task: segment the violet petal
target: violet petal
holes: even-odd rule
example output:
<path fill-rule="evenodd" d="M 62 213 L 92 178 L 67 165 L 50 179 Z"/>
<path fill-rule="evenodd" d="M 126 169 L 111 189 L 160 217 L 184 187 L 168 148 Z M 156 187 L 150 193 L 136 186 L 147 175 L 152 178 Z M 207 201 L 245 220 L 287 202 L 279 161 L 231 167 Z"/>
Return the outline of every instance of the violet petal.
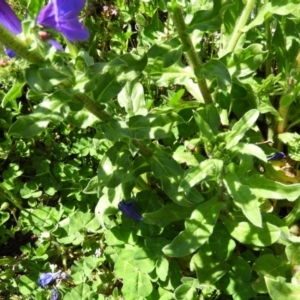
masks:
<path fill-rule="evenodd" d="M 126 215 L 128 217 L 138 221 L 142 221 L 142 217 L 136 212 L 135 207 L 136 203 L 134 200 L 126 202 L 123 199 L 118 205 L 118 207 L 122 213 Z"/>

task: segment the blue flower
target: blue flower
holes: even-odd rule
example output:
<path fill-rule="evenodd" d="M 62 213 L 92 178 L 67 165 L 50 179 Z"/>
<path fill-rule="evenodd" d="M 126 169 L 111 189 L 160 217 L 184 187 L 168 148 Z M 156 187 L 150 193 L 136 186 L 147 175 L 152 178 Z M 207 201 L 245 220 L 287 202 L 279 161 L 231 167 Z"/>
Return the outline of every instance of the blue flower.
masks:
<path fill-rule="evenodd" d="M 282 152 L 276 152 L 276 153 L 267 157 L 268 162 L 269 161 L 274 160 L 280 160 L 286 158 L 286 155 Z"/>
<path fill-rule="evenodd" d="M 119 210 L 128 217 L 138 221 L 142 221 L 142 217 L 136 212 L 135 207 L 136 203 L 134 200 L 126 202 L 123 199 L 118 205 Z"/>
<path fill-rule="evenodd" d="M 5 28 L 11 32 L 16 35 L 22 32 L 22 28 L 20 20 L 18 18 L 14 12 L 11 8 L 6 2 L 5 0 L 0 0 L 0 22 Z M 13 57 L 15 56 L 15 52 L 10 49 L 6 48 L 6 52 L 9 57 Z"/>
<path fill-rule="evenodd" d="M 59 299 L 59 295 L 57 289 L 56 288 L 52 288 L 51 293 L 52 291 L 51 300 L 58 300 Z"/>
<path fill-rule="evenodd" d="M 62 33 L 70 42 L 87 40 L 89 36 L 89 32 L 85 26 L 81 23 L 79 21 L 78 15 L 83 8 L 85 4 L 85 0 L 51 0 L 51 2 L 42 9 L 39 14 L 37 18 L 37 23 L 45 27 L 53 28 Z"/>
<path fill-rule="evenodd" d="M 41 273 L 39 278 L 38 280 L 38 284 L 39 284 L 41 288 L 45 288 L 47 285 L 51 284 L 60 276 L 61 272 L 62 271 L 59 271 L 55 273 Z"/>

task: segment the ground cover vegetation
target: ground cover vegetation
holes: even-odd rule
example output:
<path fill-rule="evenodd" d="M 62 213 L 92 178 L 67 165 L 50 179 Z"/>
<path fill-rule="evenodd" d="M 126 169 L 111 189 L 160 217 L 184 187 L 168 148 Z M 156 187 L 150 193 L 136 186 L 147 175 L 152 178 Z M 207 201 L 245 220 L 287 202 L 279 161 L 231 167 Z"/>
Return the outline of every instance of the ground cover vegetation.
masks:
<path fill-rule="evenodd" d="M 299 130 L 300 6 L 298 0 L 248 1 L 236 0 L 129 0 L 125 1 L 79 0 L 0 0 L 0 105 L 0 299 L 43 299 L 87 300 L 117 299 L 136 300 L 251 299 L 298 300 L 300 292 L 299 220 L 300 216 L 300 137 Z"/>

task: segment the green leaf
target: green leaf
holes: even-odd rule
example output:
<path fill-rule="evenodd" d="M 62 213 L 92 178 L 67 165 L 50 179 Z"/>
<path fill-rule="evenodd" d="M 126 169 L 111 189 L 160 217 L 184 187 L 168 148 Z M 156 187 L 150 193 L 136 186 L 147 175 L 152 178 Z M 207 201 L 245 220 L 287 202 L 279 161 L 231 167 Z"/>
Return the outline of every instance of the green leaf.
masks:
<path fill-rule="evenodd" d="M 239 143 L 237 145 L 233 146 L 230 150 L 235 153 L 247 154 L 248 155 L 254 156 L 261 160 L 265 162 L 267 162 L 267 158 L 263 150 L 259 147 L 253 144 Z"/>
<path fill-rule="evenodd" d="M 210 59 L 209 61 L 202 66 L 199 70 L 197 69 L 196 68 L 195 73 L 198 79 L 201 79 L 203 76 L 208 79 L 212 81 L 215 77 L 218 86 L 220 90 L 226 91 L 230 88 L 231 82 L 231 77 L 229 72 L 225 65 L 220 61 L 214 59 Z"/>
<path fill-rule="evenodd" d="M 10 216 L 11 215 L 7 212 L 0 211 L 0 225 L 2 225 L 7 221 L 9 220 Z"/>
<path fill-rule="evenodd" d="M 182 55 L 182 46 L 180 42 L 177 38 L 176 38 L 169 41 L 158 45 L 156 44 L 151 47 L 147 53 L 149 64 L 155 64 L 157 60 L 162 60 L 163 62 L 163 68 L 167 68 L 171 66 L 179 60 Z"/>
<path fill-rule="evenodd" d="M 270 278 L 276 279 L 276 277 L 281 276 L 287 272 L 290 267 L 289 266 L 287 260 L 283 255 L 275 257 L 273 254 L 267 254 L 261 256 L 257 258 L 253 265 L 253 270 L 257 272 L 259 275 L 259 279 L 255 282 L 254 286 L 255 290 L 256 290 L 261 293 L 265 293 L 267 292 L 267 288 L 265 283 L 264 276 L 266 276 Z"/>
<path fill-rule="evenodd" d="M 212 285 L 216 283 L 222 276 L 224 276 L 230 268 L 229 264 L 228 264 L 223 261 L 219 260 L 217 256 L 214 253 L 214 249 L 207 244 L 204 244 L 191 259 L 191 270 L 196 271 L 198 280 L 201 284 L 208 284 Z"/>
<path fill-rule="evenodd" d="M 294 300 L 298 300 L 299 298 L 300 290 L 300 286 L 289 283 L 283 282 L 282 279 L 276 280 L 270 278 L 266 276 L 265 279 L 269 294 L 273 300 L 287 300 L 285 299 Z"/>
<path fill-rule="evenodd" d="M 197 292 L 196 288 L 187 284 L 181 284 L 175 291 L 175 299 L 178 300 L 196 300 L 197 298 Z"/>
<path fill-rule="evenodd" d="M 133 137 L 139 139 L 156 139 L 165 138 L 172 135 L 172 131 L 173 127 L 177 125 L 185 122 L 183 118 L 179 115 L 173 112 L 159 115 L 153 114 L 148 114 L 145 116 L 136 115 L 138 116 L 132 116 L 129 120 L 128 125 L 131 131 Z"/>
<path fill-rule="evenodd" d="M 232 197 L 235 204 L 241 209 L 248 220 L 255 226 L 262 227 L 262 221 L 260 212 L 258 199 L 256 197 L 251 191 L 249 187 L 240 183 L 238 179 L 235 175 L 231 173 L 227 173 L 224 178 L 224 184 L 228 192 Z"/>
<path fill-rule="evenodd" d="M 153 288 L 149 276 L 141 271 L 140 270 L 137 263 L 134 259 L 134 251 L 130 250 L 123 250 L 117 259 L 115 263 L 115 267 L 114 269 L 116 276 L 123 279 L 123 285 L 122 290 L 124 298 L 129 299 L 137 299 L 137 296 L 146 297 L 151 294 Z"/>
<path fill-rule="evenodd" d="M 122 90 L 123 86 L 123 84 L 119 83 L 117 80 L 117 75 L 113 75 L 109 73 L 104 73 L 99 76 L 96 87 L 93 91 L 94 98 L 97 102 L 101 103 L 101 102 L 105 103 L 112 99 L 113 98 L 118 95 L 118 93 Z"/>
<path fill-rule="evenodd" d="M 131 164 L 131 154 L 127 147 L 127 144 L 121 142 L 117 142 L 106 152 L 101 161 L 98 168 L 98 183 L 100 187 L 106 186 L 110 188 L 113 188 L 119 185 L 123 180 L 125 175 L 127 174 L 128 168 Z"/>
<path fill-rule="evenodd" d="M 189 207 L 182 207 L 175 203 L 165 204 L 160 210 L 152 213 L 147 213 L 143 214 L 143 219 L 145 223 L 150 224 L 155 224 L 162 227 L 166 227 L 169 224 L 175 221 L 176 221 L 189 218 L 195 208 L 195 206 Z"/>
<path fill-rule="evenodd" d="M 193 111 L 193 114 L 196 122 L 199 128 L 199 130 L 203 137 L 207 139 L 209 141 L 213 141 L 214 139 L 214 135 L 210 127 L 206 121 L 195 111 Z"/>
<path fill-rule="evenodd" d="M 151 166 L 155 177 L 160 179 L 164 190 L 167 195 L 176 203 L 182 206 L 189 207 L 194 203 L 198 203 L 204 200 L 199 192 L 195 189 L 191 189 L 185 193 L 185 191 L 181 189 L 179 191 L 179 186 L 183 175 L 183 171 L 177 162 L 170 156 L 166 152 L 160 151 L 155 151 L 150 159 Z"/>
<path fill-rule="evenodd" d="M 290 201 L 295 201 L 300 195 L 300 184 L 296 184 L 288 185 L 277 182 L 266 178 L 262 175 L 253 175 L 242 180 L 242 183 L 248 186 L 254 195 L 259 198 L 281 199 L 286 199 Z"/>
<path fill-rule="evenodd" d="M 14 84 L 10 90 L 6 93 L 2 100 L 1 107 L 3 108 L 10 102 L 12 102 L 12 105 L 14 105 L 14 102 L 13 101 L 20 97 L 22 95 L 22 91 L 25 84 L 25 82 L 21 82 L 17 80 L 16 80 Z"/>
<path fill-rule="evenodd" d="M 229 149 L 232 147 L 237 145 L 239 141 L 243 138 L 245 133 L 254 125 L 259 115 L 259 111 L 256 109 L 252 109 L 247 112 L 238 122 L 234 124 L 231 131 L 226 137 L 227 144 L 225 148 Z"/>
<path fill-rule="evenodd" d="M 252 28 L 261 24 L 267 19 L 271 17 L 272 14 L 277 14 L 282 16 L 295 13 L 297 11 L 298 7 L 298 2 L 293 3 L 293 1 L 287 0 L 274 0 L 276 1 L 268 2 L 262 6 L 258 12 L 258 13 L 253 21 L 242 29 L 243 33 L 248 31 Z"/>
<path fill-rule="evenodd" d="M 222 173 L 223 167 L 223 162 L 222 160 L 214 159 L 207 159 L 199 164 L 199 166 L 193 167 L 188 169 L 185 173 L 184 178 L 180 184 L 180 190 L 182 190 L 186 191 L 197 184 L 201 183 L 202 180 L 208 180 L 219 179 Z"/>
<path fill-rule="evenodd" d="M 174 257 L 179 257 L 187 255 L 195 251 L 205 243 L 211 234 L 214 226 L 218 218 L 219 212 L 223 205 L 223 203 L 218 202 L 217 199 L 212 199 L 201 204 L 194 210 L 190 218 L 185 221 L 185 230 L 178 235 L 172 242 L 172 243 L 164 247 L 163 251 L 167 256 Z"/>
<path fill-rule="evenodd" d="M 48 126 L 49 122 L 53 122 L 57 123 L 63 120 L 65 108 L 66 104 L 59 100 L 55 100 L 45 99 L 42 103 L 38 105 L 35 111 L 30 115 L 23 116 L 19 117 L 15 123 L 13 123 L 9 130 L 9 135 L 19 136 L 27 138 L 33 137 L 42 131 Z"/>
<path fill-rule="evenodd" d="M 95 215 L 98 221 L 103 228 L 106 229 L 105 222 L 105 218 L 107 215 L 114 214 L 117 212 L 118 203 L 122 200 L 122 192 L 121 185 L 117 186 L 119 187 L 113 188 L 105 188 L 102 190 L 102 194 L 95 209 Z"/>
<path fill-rule="evenodd" d="M 141 115 L 147 115 L 147 111 L 146 106 L 144 95 L 144 90 L 142 84 L 136 81 L 128 81 L 121 91 L 118 95 L 118 102 L 122 108 L 123 107 L 124 107 L 128 115 L 128 116 Z"/>
<path fill-rule="evenodd" d="M 254 245 L 260 247 L 265 247 L 270 245 L 276 242 L 280 238 L 281 231 L 278 227 L 271 224 L 267 222 L 263 222 L 261 228 L 255 226 L 248 222 L 242 221 L 238 222 L 237 220 L 231 219 L 233 220 L 223 217 L 222 216 L 222 220 L 227 228 L 230 234 L 241 243 Z"/>
<path fill-rule="evenodd" d="M 217 223 L 214 228 L 213 232 L 209 239 L 209 244 L 215 255 L 219 261 L 224 261 L 228 259 L 233 252 L 236 246 L 236 244 L 234 240 L 233 240 L 228 232 L 227 228 L 221 223 Z"/>
<path fill-rule="evenodd" d="M 252 74 L 260 67 L 267 57 L 269 51 L 263 51 L 263 46 L 260 44 L 252 44 L 245 48 L 240 48 L 236 49 L 233 53 L 228 53 L 226 56 L 222 57 L 221 61 L 227 68 L 232 78 L 236 77 L 241 78 Z"/>

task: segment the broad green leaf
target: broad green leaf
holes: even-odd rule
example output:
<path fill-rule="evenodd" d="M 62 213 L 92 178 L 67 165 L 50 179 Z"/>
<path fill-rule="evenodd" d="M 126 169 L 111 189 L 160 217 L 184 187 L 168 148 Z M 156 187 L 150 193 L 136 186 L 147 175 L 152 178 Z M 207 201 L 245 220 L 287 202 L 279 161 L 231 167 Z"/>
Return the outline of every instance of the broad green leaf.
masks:
<path fill-rule="evenodd" d="M 67 115 L 65 119 L 68 122 L 74 126 L 83 129 L 94 125 L 99 122 L 99 118 L 97 117 L 85 108 L 80 109 L 82 110 L 77 111 L 73 111 L 69 108 L 67 108 Z"/>
<path fill-rule="evenodd" d="M 156 44 L 151 47 L 147 53 L 148 59 L 149 59 L 149 63 L 155 64 L 157 59 L 162 60 L 163 62 L 163 68 L 167 68 L 171 66 L 179 60 L 182 54 L 182 46 L 180 42 L 177 38 L 176 38 L 169 41 L 158 45 Z"/>
<path fill-rule="evenodd" d="M 223 275 L 227 273 L 230 268 L 229 264 L 226 263 L 218 258 L 214 253 L 214 249 L 207 244 L 202 246 L 192 258 L 190 264 L 191 270 L 195 270 L 197 275 L 198 281 L 202 284 L 207 284 L 212 285 L 216 283 Z"/>
<path fill-rule="evenodd" d="M 99 76 L 97 83 L 97 87 L 93 91 L 94 99 L 99 103 L 103 102 L 104 104 L 113 98 L 118 95 L 118 93 L 122 90 L 123 86 L 122 84 L 117 81 L 117 75 L 113 75 L 109 73 L 104 73 Z"/>
<path fill-rule="evenodd" d="M 245 48 L 237 48 L 233 53 L 229 53 L 225 56 L 221 58 L 221 62 L 226 66 L 232 78 L 236 77 L 238 78 L 247 76 L 254 73 L 261 65 L 265 60 L 267 56 L 268 51 L 263 51 L 263 46 L 260 44 L 252 44 Z"/>
<path fill-rule="evenodd" d="M 130 129 L 133 137 L 139 139 L 158 139 L 167 137 L 172 135 L 172 131 L 173 127 L 177 125 L 185 122 L 183 118 L 179 115 L 173 112 L 159 115 L 153 114 L 148 114 L 145 116 L 137 115 L 130 118 L 128 122 L 128 126 Z"/>
<path fill-rule="evenodd" d="M 254 225 L 260 227 L 262 226 L 262 221 L 260 212 L 258 199 L 256 197 L 251 191 L 248 186 L 241 184 L 238 179 L 235 175 L 231 173 L 227 173 L 224 178 L 224 184 L 228 192 L 232 197 L 235 204 L 241 209 L 248 220 Z"/>
<path fill-rule="evenodd" d="M 135 55 L 131 53 L 127 53 L 123 55 L 118 57 L 117 57 L 110 62 L 104 67 L 104 71 L 109 71 L 110 73 L 115 75 L 118 82 L 131 81 L 132 81 L 139 77 L 141 73 L 147 65 L 147 56 L 145 55 L 142 57 Z"/>
<path fill-rule="evenodd" d="M 282 281 L 282 279 L 275 280 L 266 276 L 265 275 L 265 279 L 269 294 L 272 300 L 298 300 L 299 298 L 300 290 L 300 286 Z"/>
<path fill-rule="evenodd" d="M 253 144 L 239 143 L 238 144 L 234 146 L 229 150 L 235 153 L 240 153 L 250 155 L 252 155 L 265 162 L 267 162 L 267 158 L 263 150 L 259 147 Z"/>
<path fill-rule="evenodd" d="M 219 212 L 223 205 L 223 203 L 217 201 L 217 199 L 212 199 L 201 204 L 194 210 L 190 218 L 187 219 L 185 223 L 185 230 L 180 233 L 172 242 L 172 243 L 164 247 L 163 251 L 167 256 L 174 257 L 179 257 L 188 255 L 195 251 L 205 243 L 211 234 L 214 226 L 218 218 Z"/>
<path fill-rule="evenodd" d="M 209 141 L 213 141 L 214 139 L 214 135 L 211 129 L 205 120 L 195 111 L 193 111 L 193 114 L 196 122 L 199 128 L 199 130 L 203 137 Z"/>
<path fill-rule="evenodd" d="M 215 226 L 212 234 L 209 239 L 209 244 L 215 255 L 219 261 L 224 261 L 228 259 L 233 252 L 236 246 L 236 244 L 228 232 L 227 228 L 223 224 L 218 222 Z"/>
<path fill-rule="evenodd" d="M 213 32 L 217 31 L 220 27 L 222 22 L 222 18 L 220 14 L 225 8 L 227 4 L 221 2 L 220 0 L 214 0 L 209 3 L 209 10 L 207 9 L 208 4 L 207 2 L 193 3 L 193 6 L 197 6 L 194 8 L 192 8 L 191 17 L 193 17 L 192 21 L 191 21 L 187 27 L 188 32 L 191 33 L 195 31 L 195 30 L 199 30 L 203 32 Z M 202 3 L 203 7 L 199 5 Z M 197 11 L 195 11 L 197 7 Z"/>
<path fill-rule="evenodd" d="M 165 281 L 168 275 L 169 262 L 168 261 L 165 257 L 161 256 L 159 256 L 156 262 L 156 271 L 157 275 L 161 281 Z"/>
<path fill-rule="evenodd" d="M 215 105 L 213 104 L 206 105 L 200 104 L 198 110 L 197 108 L 197 112 L 200 116 L 208 125 L 214 135 L 216 135 L 219 133 L 219 129 L 221 124 L 219 112 Z M 199 128 L 200 130 L 201 132 L 201 128 Z M 197 124 L 198 126 L 200 125 L 198 124 Z"/>
<path fill-rule="evenodd" d="M 109 122 L 104 122 L 99 124 L 99 128 L 102 132 L 104 138 L 112 141 L 118 141 L 121 139 L 127 139 L 131 137 L 131 133 L 125 121 L 121 121 L 113 120 Z"/>
<path fill-rule="evenodd" d="M 292 245 L 288 245 L 285 250 L 288 260 L 292 267 L 295 267 L 299 265 L 300 259 L 299 244 L 290 244 Z"/>
<path fill-rule="evenodd" d="M 98 181 L 100 188 L 104 186 L 111 188 L 118 186 L 122 181 L 127 173 L 128 169 L 131 164 L 131 154 L 127 147 L 125 143 L 121 142 L 117 142 L 106 152 L 101 161 L 98 168 Z"/>
<path fill-rule="evenodd" d="M 290 201 L 295 201 L 300 195 L 300 184 L 289 184 L 289 185 L 274 181 L 266 178 L 262 175 L 254 175 L 245 179 L 241 182 L 248 186 L 254 195 L 259 198 L 281 199 L 286 199 Z"/>
<path fill-rule="evenodd" d="M 226 91 L 230 89 L 231 81 L 231 77 L 229 72 L 225 65 L 220 61 L 214 59 L 210 59 L 209 61 L 202 66 L 199 70 L 197 68 L 195 71 L 196 76 L 200 79 L 204 77 L 212 81 L 216 78 L 218 88 L 224 91 Z"/>
<path fill-rule="evenodd" d="M 64 297 L 64 299 L 69 300 L 84 300 L 89 298 L 91 293 L 91 289 L 89 285 L 85 283 L 83 283 L 78 285 L 71 290 L 71 292 L 67 293 Z"/>
<path fill-rule="evenodd" d="M 267 292 L 267 288 L 265 283 L 264 276 L 266 276 L 270 278 L 276 279 L 276 277 L 281 276 L 287 272 L 290 267 L 288 264 L 287 259 L 283 255 L 275 257 L 273 254 L 268 254 L 260 256 L 254 263 L 253 266 L 253 270 L 257 272 L 259 275 L 259 279 L 255 282 L 254 287 L 254 289 L 261 293 L 265 293 Z"/>
<path fill-rule="evenodd" d="M 196 300 L 197 298 L 197 291 L 195 287 L 187 285 L 188 284 L 181 284 L 175 291 L 175 299 L 178 300 Z"/>
<path fill-rule="evenodd" d="M 253 109 L 249 111 L 248 111 L 238 122 L 234 124 L 231 131 L 226 137 L 227 144 L 225 148 L 229 149 L 232 147 L 237 145 L 239 141 L 243 138 L 245 133 L 254 125 L 259 115 L 259 111 L 257 109 Z"/>
<path fill-rule="evenodd" d="M 25 84 L 25 82 L 16 80 L 11 89 L 7 92 L 2 100 L 1 105 L 2 109 L 3 108 L 10 102 L 12 103 L 12 106 L 14 106 L 13 101 L 20 97 L 22 95 L 22 91 Z"/>
<path fill-rule="evenodd" d="M 261 7 L 257 15 L 253 21 L 248 25 L 243 28 L 242 31 L 245 32 L 249 31 L 250 29 L 263 23 L 266 19 L 270 18 L 272 14 L 277 14 L 282 16 L 295 13 L 297 11 L 299 3 L 297 1 L 283 0 L 273 0 L 272 2 L 268 2 Z"/>
<path fill-rule="evenodd" d="M 126 299 L 136 299 L 137 296 L 146 297 L 151 293 L 153 288 L 149 276 L 141 271 L 138 266 L 136 261 L 134 259 L 134 251 L 130 250 L 123 250 L 115 263 L 115 267 L 114 269 L 116 276 L 123 279 L 123 285 L 122 290 L 123 294 Z"/>
<path fill-rule="evenodd" d="M 223 166 L 223 162 L 222 160 L 214 159 L 207 159 L 199 164 L 199 166 L 194 167 L 190 168 L 186 171 L 183 179 L 181 183 L 180 184 L 180 190 L 188 191 L 190 188 L 198 184 L 203 180 L 209 180 L 216 179 L 220 178 L 222 172 Z"/>
<path fill-rule="evenodd" d="M 279 239 L 281 232 L 279 228 L 267 222 L 263 222 L 261 228 L 253 225 L 251 223 L 243 221 L 239 222 L 237 220 L 233 220 L 223 217 L 222 216 L 222 220 L 227 228 L 230 234 L 241 243 L 254 245 L 260 247 L 265 247 L 270 245 L 274 243 Z"/>
<path fill-rule="evenodd" d="M 192 213 L 195 208 L 195 206 L 189 207 L 182 207 L 175 203 L 170 203 L 172 204 L 167 204 L 165 205 L 159 210 L 155 212 L 151 213 L 147 213 L 143 214 L 143 219 L 145 223 L 150 224 L 155 224 L 162 227 L 166 227 L 169 224 L 173 222 L 178 220 L 187 219 Z"/>
<path fill-rule="evenodd" d="M 105 217 L 110 214 L 113 214 L 117 212 L 118 203 L 122 200 L 122 192 L 121 185 L 117 186 L 119 187 L 113 188 L 105 188 L 102 190 L 102 194 L 95 209 L 95 215 L 98 221 L 103 228 L 106 229 L 105 222 Z"/>
<path fill-rule="evenodd" d="M 124 107 L 128 115 L 128 116 L 141 115 L 147 115 L 147 112 L 144 95 L 144 90 L 142 84 L 136 81 L 129 82 L 129 80 L 118 95 L 118 101 L 121 107 Z"/>
<path fill-rule="evenodd" d="M 186 194 L 182 189 L 179 191 L 179 186 L 183 175 L 183 171 L 178 163 L 170 156 L 166 152 L 160 151 L 155 151 L 150 159 L 151 166 L 155 177 L 160 179 L 165 193 L 176 203 L 182 206 L 189 207 L 195 203 L 203 202 L 203 198 L 199 192 L 195 189 L 188 190 Z"/>
<path fill-rule="evenodd" d="M 0 211 L 0 226 L 4 224 L 5 222 L 9 220 L 10 216 L 11 215 L 7 212 Z"/>
<path fill-rule="evenodd" d="M 135 186 L 140 184 L 139 177 L 139 176 L 143 174 L 151 171 L 151 167 L 148 162 L 146 158 L 141 156 L 139 156 L 135 158 L 133 163 L 131 167 L 128 169 L 128 173 L 126 174 L 122 180 L 122 187 L 125 199 L 129 199 L 131 196 L 132 191 Z"/>
<path fill-rule="evenodd" d="M 64 116 L 66 104 L 58 100 L 54 100 L 46 99 L 39 105 L 37 107 L 33 113 L 29 115 L 19 117 L 15 123 L 13 123 L 9 130 L 9 134 L 16 136 L 19 136 L 27 138 L 33 137 L 42 131 L 48 126 L 49 122 L 53 122 L 57 123 L 62 121 Z"/>

